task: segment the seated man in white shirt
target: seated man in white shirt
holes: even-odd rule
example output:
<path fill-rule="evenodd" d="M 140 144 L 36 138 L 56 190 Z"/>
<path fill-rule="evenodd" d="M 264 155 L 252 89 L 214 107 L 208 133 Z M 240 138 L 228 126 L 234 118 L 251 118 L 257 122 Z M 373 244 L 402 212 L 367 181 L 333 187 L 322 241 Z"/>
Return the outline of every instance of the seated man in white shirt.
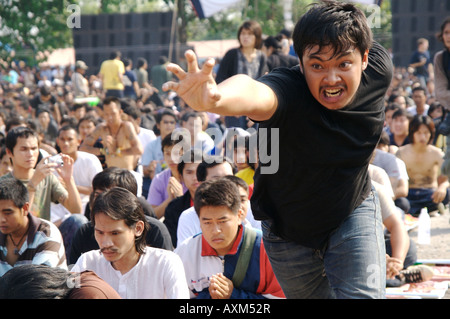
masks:
<path fill-rule="evenodd" d="M 226 176 L 234 175 L 235 171 L 235 168 L 231 161 L 225 157 L 219 156 L 205 156 L 202 162 L 197 168 L 197 181 L 202 182 Z M 182 243 L 184 240 L 201 232 L 199 219 L 194 207 L 191 207 L 183 212 L 179 217 L 177 233 L 177 245 Z M 246 204 L 248 209 L 247 210 L 246 222 L 243 224 L 249 224 L 254 228 L 261 230 L 260 222 L 254 219 L 248 200 L 244 205 Z"/>
<path fill-rule="evenodd" d="M 186 281 L 184 268 L 180 258 L 173 252 L 146 246 L 145 236 L 149 227 L 140 203 L 137 197 L 129 191 L 119 187 L 115 187 L 99 195 L 94 202 L 91 213 L 91 220 L 95 229 L 95 237 L 101 249 L 88 252 L 80 256 L 72 271 L 78 271 L 91 270 L 108 283 L 125 299 L 189 299 L 189 293 Z"/>

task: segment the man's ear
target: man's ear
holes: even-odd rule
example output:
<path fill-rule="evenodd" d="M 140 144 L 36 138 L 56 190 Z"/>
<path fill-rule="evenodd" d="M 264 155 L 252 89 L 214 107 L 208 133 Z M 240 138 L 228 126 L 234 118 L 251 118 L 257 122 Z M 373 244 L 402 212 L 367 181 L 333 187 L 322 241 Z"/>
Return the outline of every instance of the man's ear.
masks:
<path fill-rule="evenodd" d="M 144 222 L 141 220 L 137 222 L 135 226 L 135 233 L 136 237 L 137 237 L 141 236 L 143 232 L 145 227 L 144 226 Z"/>
<path fill-rule="evenodd" d="M 238 217 L 241 222 L 240 224 L 242 224 L 243 223 L 245 218 L 244 217 L 244 210 L 241 208 L 239 208 L 238 215 Z"/>
<path fill-rule="evenodd" d="M 29 212 L 30 204 L 31 203 L 27 202 L 23 205 L 22 210 L 22 212 L 24 216 L 27 216 Z"/>
<path fill-rule="evenodd" d="M 362 65 L 362 70 L 364 71 L 367 67 L 369 62 L 368 61 L 369 50 L 366 50 L 363 56 Z"/>

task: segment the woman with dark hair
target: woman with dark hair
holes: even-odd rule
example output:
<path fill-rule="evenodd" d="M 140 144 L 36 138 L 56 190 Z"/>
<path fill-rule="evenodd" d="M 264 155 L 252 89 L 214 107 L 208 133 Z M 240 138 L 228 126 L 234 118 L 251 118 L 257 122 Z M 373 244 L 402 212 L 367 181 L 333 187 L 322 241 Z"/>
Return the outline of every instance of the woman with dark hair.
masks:
<path fill-rule="evenodd" d="M 243 23 L 239 29 L 237 36 L 240 45 L 239 48 L 230 49 L 225 55 L 222 60 L 219 67 L 216 78 L 216 82 L 220 83 L 237 74 L 245 74 L 254 79 L 257 79 L 269 71 L 267 64 L 267 56 L 261 51 L 262 45 L 262 29 L 259 23 L 251 20 Z M 226 127 L 239 127 L 245 130 L 248 128 L 247 123 L 247 117 L 243 116 L 238 117 L 232 116 L 225 116 L 225 123 Z"/>

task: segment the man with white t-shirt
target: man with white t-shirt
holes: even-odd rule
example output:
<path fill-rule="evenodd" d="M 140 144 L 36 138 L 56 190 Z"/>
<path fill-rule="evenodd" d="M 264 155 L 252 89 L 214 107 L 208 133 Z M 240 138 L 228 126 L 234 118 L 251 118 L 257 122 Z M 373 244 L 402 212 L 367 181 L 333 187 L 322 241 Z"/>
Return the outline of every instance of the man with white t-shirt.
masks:
<path fill-rule="evenodd" d="M 231 161 L 225 157 L 219 156 L 205 156 L 197 168 L 197 180 L 201 182 L 235 174 L 235 168 Z M 180 216 L 178 221 L 177 236 L 177 246 L 185 240 L 190 237 L 199 234 L 201 231 L 199 219 L 194 207 L 191 207 L 183 212 Z M 253 228 L 260 229 L 260 222 L 255 220 L 251 211 L 251 207 L 247 202 L 248 208 L 246 219 Z"/>
<path fill-rule="evenodd" d="M 95 237 L 100 249 L 87 252 L 80 256 L 72 270 L 76 272 L 87 270 L 93 271 L 115 289 L 123 299 L 189 299 L 189 292 L 185 277 L 184 267 L 180 257 L 171 251 L 150 247 L 146 243 L 146 234 L 150 226 L 147 222 L 139 200 L 132 192 L 120 187 L 114 187 L 98 195 L 92 207 L 91 218 L 95 231 Z"/>
<path fill-rule="evenodd" d="M 101 163 L 97 156 L 86 152 L 78 151 L 80 140 L 78 133 L 75 128 L 68 126 L 63 126 L 59 130 L 56 142 L 62 153 L 70 156 L 74 161 L 73 177 L 80 196 L 82 207 L 82 212 L 84 212 L 86 206 L 89 201 L 89 196 L 92 191 L 92 181 L 96 174 L 103 170 Z M 71 240 L 76 231 L 80 226 L 88 221 L 84 214 L 71 214 L 62 204 L 51 203 L 51 220 L 55 225 L 59 226 L 65 240 L 66 252 L 68 257 L 70 254 Z M 73 222 L 61 224 L 69 218 L 73 218 Z"/>

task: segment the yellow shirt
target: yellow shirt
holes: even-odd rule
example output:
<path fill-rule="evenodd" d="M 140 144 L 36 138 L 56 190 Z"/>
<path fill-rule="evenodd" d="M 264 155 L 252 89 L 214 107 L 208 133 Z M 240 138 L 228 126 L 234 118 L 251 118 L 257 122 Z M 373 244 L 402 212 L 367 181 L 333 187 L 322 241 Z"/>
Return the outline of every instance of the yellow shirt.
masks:
<path fill-rule="evenodd" d="M 255 171 L 250 167 L 248 167 L 244 169 L 237 172 L 235 175 L 236 176 L 242 179 L 249 185 L 253 184 L 254 182 L 253 178 L 254 176 Z"/>
<path fill-rule="evenodd" d="M 124 86 L 118 74 L 125 74 L 125 68 L 123 62 L 119 60 L 114 59 L 112 60 L 107 60 L 103 62 L 101 66 L 100 73 L 103 77 L 103 90 L 124 90 Z"/>

